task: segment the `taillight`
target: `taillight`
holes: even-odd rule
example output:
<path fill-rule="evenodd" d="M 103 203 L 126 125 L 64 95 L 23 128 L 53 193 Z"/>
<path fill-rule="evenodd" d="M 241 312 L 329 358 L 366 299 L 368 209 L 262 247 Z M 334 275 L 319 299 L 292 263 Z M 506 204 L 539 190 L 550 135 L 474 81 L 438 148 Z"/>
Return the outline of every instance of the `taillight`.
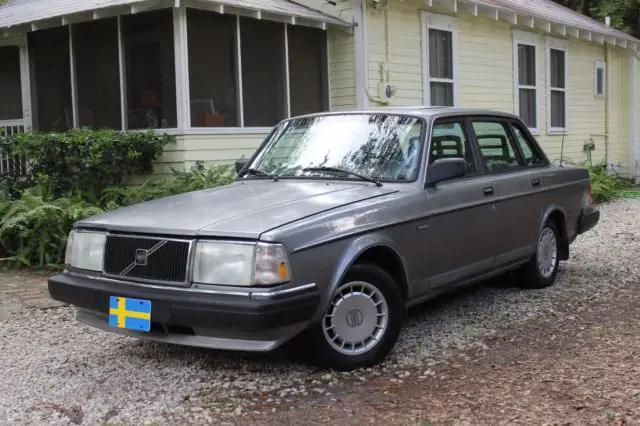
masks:
<path fill-rule="evenodd" d="M 593 204 L 592 191 L 592 185 L 590 182 L 588 185 L 589 204 Z"/>

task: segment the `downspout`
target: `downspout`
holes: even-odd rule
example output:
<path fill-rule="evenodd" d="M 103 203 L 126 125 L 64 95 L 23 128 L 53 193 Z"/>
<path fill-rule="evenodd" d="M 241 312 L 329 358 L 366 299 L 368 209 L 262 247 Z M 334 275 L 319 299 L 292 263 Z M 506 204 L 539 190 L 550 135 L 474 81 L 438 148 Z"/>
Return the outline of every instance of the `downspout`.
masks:
<path fill-rule="evenodd" d="M 368 0 L 361 0 L 360 4 L 362 15 L 362 43 L 364 67 L 364 91 L 368 100 L 376 103 L 385 105 L 390 104 L 388 100 L 377 97 L 373 97 L 369 91 L 369 74 L 368 51 L 368 26 L 367 3 Z M 390 61 L 389 40 L 389 6 L 387 1 L 384 11 L 385 23 L 385 64 L 383 65 L 382 76 L 382 83 L 384 84 L 388 82 L 390 77 L 389 66 Z"/>

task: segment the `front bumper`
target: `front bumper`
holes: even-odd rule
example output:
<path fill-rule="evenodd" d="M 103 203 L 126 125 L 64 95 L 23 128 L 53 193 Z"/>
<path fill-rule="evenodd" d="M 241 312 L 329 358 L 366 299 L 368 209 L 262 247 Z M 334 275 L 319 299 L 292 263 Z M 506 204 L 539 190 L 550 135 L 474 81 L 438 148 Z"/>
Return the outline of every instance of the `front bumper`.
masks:
<path fill-rule="evenodd" d="M 599 221 L 600 215 L 600 211 L 596 208 L 592 206 L 588 206 L 583 209 L 580 218 L 578 228 L 578 234 L 582 234 L 595 227 Z"/>
<path fill-rule="evenodd" d="M 100 277 L 83 276 L 66 272 L 49 279 L 48 285 L 51 298 L 77 307 L 77 319 L 94 327 L 131 336 L 193 346 L 232 350 L 266 351 L 274 349 L 297 334 L 305 328 L 318 307 L 320 296 L 318 288 L 313 284 L 287 288 L 277 291 L 257 291 L 252 293 L 241 291 L 209 291 L 202 289 L 169 287 L 137 284 Z M 151 331 L 145 332 L 113 328 L 108 326 L 109 296 L 150 300 L 152 304 Z"/>

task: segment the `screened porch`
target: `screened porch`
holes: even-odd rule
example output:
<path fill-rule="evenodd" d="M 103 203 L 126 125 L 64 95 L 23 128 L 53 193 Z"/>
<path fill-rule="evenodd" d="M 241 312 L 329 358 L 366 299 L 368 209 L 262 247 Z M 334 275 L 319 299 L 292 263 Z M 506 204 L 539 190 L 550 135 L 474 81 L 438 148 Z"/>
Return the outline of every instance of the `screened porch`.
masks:
<path fill-rule="evenodd" d="M 27 33 L 0 38 L 0 127 L 5 132 L 17 132 L 29 129 L 44 131 L 64 131 L 72 128 L 151 129 L 187 134 L 191 132 L 232 133 L 248 129 L 267 129 L 286 117 L 329 109 L 327 22 L 251 10 L 207 6 L 203 7 L 158 7 L 143 11 L 119 9 L 111 13 L 92 14 L 93 19 L 63 18 L 31 25 Z"/>

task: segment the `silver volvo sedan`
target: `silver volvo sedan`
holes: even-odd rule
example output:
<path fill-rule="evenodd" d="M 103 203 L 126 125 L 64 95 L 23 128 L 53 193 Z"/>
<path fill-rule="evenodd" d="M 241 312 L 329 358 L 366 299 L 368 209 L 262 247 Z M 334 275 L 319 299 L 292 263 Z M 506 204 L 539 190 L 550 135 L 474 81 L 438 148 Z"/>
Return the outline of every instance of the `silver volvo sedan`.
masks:
<path fill-rule="evenodd" d="M 507 272 L 515 272 L 522 287 L 538 289 L 554 284 L 560 260 L 568 260 L 570 243 L 599 222 L 599 211 L 592 206 L 590 176 L 585 168 L 553 165 L 523 123 L 516 116 L 492 111 L 419 107 L 321 113 L 292 118 L 278 124 L 250 159 L 236 162 L 237 177 L 230 185 L 137 204 L 78 222 L 69 236 L 66 271 L 48 280 L 52 298 L 77 306 L 77 320 L 105 330 L 170 343 L 229 350 L 270 351 L 295 338 L 305 343 L 299 346 L 317 365 L 344 370 L 374 365 L 384 359 L 397 341 L 408 308 L 449 290 Z"/>

